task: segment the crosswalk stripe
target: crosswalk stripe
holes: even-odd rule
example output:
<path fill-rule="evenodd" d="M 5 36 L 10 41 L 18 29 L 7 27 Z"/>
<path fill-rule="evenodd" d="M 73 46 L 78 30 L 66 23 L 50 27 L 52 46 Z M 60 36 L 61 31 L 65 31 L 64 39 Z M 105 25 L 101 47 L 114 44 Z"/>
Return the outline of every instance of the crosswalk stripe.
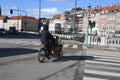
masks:
<path fill-rule="evenodd" d="M 37 41 L 33 41 L 30 43 L 37 43 Z"/>
<path fill-rule="evenodd" d="M 107 79 L 103 79 L 99 78 L 87 77 L 83 77 L 83 80 L 109 80 Z"/>
<path fill-rule="evenodd" d="M 23 42 L 20 40 L 16 40 L 12 39 L 14 40 L 9 40 L 6 42 L 10 43 L 12 43 Z"/>
<path fill-rule="evenodd" d="M 41 42 L 33 41 L 28 43 L 31 44 L 39 43 Z"/>
<path fill-rule="evenodd" d="M 95 59 L 98 60 L 108 61 L 115 62 L 120 62 L 119 60 L 115 60 L 109 59 Z"/>
<path fill-rule="evenodd" d="M 78 48 L 78 45 L 73 45 L 72 49 L 73 48 Z"/>
<path fill-rule="evenodd" d="M 35 45 L 40 45 L 42 43 L 38 42 L 40 43 L 32 44 Z"/>
<path fill-rule="evenodd" d="M 93 60 L 89 61 L 91 60 L 86 60 L 85 62 L 89 63 L 102 64 L 111 65 L 120 66 L 120 64 L 114 63 L 103 62 L 97 61 L 91 61 Z"/>
<path fill-rule="evenodd" d="M 27 45 L 32 44 L 31 42 L 24 42 L 23 45 Z"/>
<path fill-rule="evenodd" d="M 85 69 L 84 72 L 90 74 L 105 75 L 107 76 L 120 77 L 120 73 L 110 72 L 105 71 L 101 71 L 91 70 Z"/>
<path fill-rule="evenodd" d="M 65 48 L 69 46 L 69 45 L 70 44 L 66 44 L 62 46 Z"/>
<path fill-rule="evenodd" d="M 23 39 L 22 40 L 20 39 L 16 40 L 12 40 L 8 41 L 8 43 L 19 44 L 23 45 L 27 45 L 31 44 L 38 43 L 37 41 L 30 41 Z"/>
<path fill-rule="evenodd" d="M 104 56 L 100 55 L 102 56 L 98 55 L 94 55 L 94 57 L 98 57 L 102 58 L 113 59 L 118 60 L 119 59 L 120 61 L 120 57 L 115 57 L 111 56 L 113 57 L 109 56 Z"/>
<path fill-rule="evenodd" d="M 28 42 L 29 41 L 20 41 L 13 44 L 19 44 L 23 43 L 24 44 Z"/>
<path fill-rule="evenodd" d="M 96 66 L 92 64 L 85 64 L 85 67 L 88 69 L 92 68 L 93 69 L 100 69 L 104 70 L 104 69 L 108 71 L 111 71 L 112 68 L 112 71 L 120 71 L 120 68 L 111 66 L 107 66 L 107 69 L 106 67 L 102 65 Z"/>

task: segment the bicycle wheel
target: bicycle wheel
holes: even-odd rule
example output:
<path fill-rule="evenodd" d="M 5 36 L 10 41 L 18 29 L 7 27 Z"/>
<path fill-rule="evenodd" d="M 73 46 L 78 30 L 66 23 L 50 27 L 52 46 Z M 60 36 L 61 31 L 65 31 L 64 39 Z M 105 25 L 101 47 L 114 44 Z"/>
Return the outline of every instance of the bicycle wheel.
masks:
<path fill-rule="evenodd" d="M 38 61 L 40 62 L 44 62 L 46 55 L 46 50 L 43 48 L 42 47 L 39 51 L 38 56 Z"/>

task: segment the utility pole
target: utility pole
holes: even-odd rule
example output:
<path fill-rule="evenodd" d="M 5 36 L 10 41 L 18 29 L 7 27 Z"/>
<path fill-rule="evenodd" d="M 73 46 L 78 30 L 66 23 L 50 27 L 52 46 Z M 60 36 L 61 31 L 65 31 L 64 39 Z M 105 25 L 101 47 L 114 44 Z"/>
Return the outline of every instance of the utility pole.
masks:
<path fill-rule="evenodd" d="M 91 17 L 90 12 L 91 5 L 89 3 L 88 7 L 88 11 L 87 20 L 88 24 L 87 25 L 87 30 L 85 35 L 85 39 L 84 43 L 87 44 L 88 44 L 88 38 L 89 26 L 90 28 L 89 22 Z"/>
<path fill-rule="evenodd" d="M 73 32 L 73 41 L 74 39 L 75 33 L 76 21 L 76 12 L 77 0 L 75 0 L 75 4 L 74 11 L 74 19 Z"/>
<path fill-rule="evenodd" d="M 18 9 L 18 24 L 17 29 L 19 32 L 19 7 L 17 7 Z"/>
<path fill-rule="evenodd" d="M 39 0 L 39 21 L 41 17 L 41 0 Z"/>
<path fill-rule="evenodd" d="M 38 33 L 41 27 L 41 18 L 40 20 L 41 16 L 41 0 L 39 0 L 39 15 L 38 26 Z"/>
<path fill-rule="evenodd" d="M 1 6 L 0 4 L 0 15 L 2 15 L 2 11 Z"/>

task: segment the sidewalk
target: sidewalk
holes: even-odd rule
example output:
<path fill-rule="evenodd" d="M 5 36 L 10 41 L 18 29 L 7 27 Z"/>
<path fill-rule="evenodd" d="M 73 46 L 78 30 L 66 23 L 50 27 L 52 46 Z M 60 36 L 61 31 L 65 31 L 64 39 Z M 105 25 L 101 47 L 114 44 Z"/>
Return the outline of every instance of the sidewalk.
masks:
<path fill-rule="evenodd" d="M 115 52 L 111 47 L 109 50 L 97 48 L 88 48 L 86 54 L 87 55 L 92 55 L 101 56 L 105 56 L 118 57 L 120 56 L 120 52 L 115 50 Z"/>

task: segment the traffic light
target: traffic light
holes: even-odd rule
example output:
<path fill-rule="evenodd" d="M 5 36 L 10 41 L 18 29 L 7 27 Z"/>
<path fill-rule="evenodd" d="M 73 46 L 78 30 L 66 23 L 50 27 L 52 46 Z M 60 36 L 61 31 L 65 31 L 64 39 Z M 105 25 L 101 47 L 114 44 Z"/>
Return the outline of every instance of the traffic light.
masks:
<path fill-rule="evenodd" d="M 93 27 L 95 27 L 96 23 L 97 22 L 93 21 L 92 26 Z"/>
<path fill-rule="evenodd" d="M 10 14 L 13 14 L 13 10 L 11 8 L 10 10 Z"/>
<path fill-rule="evenodd" d="M 91 22 L 93 21 L 89 21 L 90 28 L 91 28 L 95 27 L 96 23 L 95 21 Z"/>
<path fill-rule="evenodd" d="M 89 20 L 89 25 L 92 26 L 92 22 L 90 21 Z"/>
<path fill-rule="evenodd" d="M 89 21 L 89 28 L 92 28 L 92 21 Z"/>

